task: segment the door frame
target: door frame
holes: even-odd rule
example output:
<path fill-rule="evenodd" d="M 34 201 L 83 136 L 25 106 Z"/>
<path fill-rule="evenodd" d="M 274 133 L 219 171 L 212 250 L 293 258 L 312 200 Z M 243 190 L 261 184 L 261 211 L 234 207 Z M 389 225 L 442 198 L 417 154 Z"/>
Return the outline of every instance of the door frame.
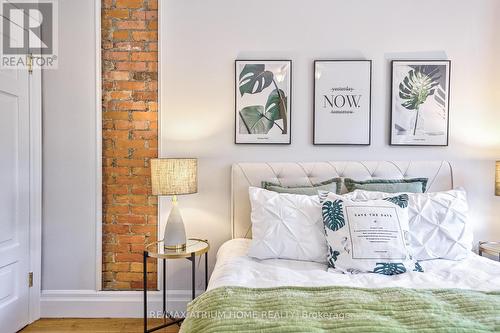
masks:
<path fill-rule="evenodd" d="M 94 0 L 95 30 L 95 97 L 96 132 L 95 141 L 96 162 L 95 192 L 95 276 L 95 291 L 101 291 L 102 289 L 102 228 L 103 219 L 102 216 L 103 209 L 102 192 L 102 117 L 102 64 L 101 23 L 102 0 Z"/>
<path fill-rule="evenodd" d="M 43 212 L 42 208 L 43 168 L 43 127 L 42 104 L 42 69 L 35 65 L 28 76 L 29 102 L 29 119 L 30 123 L 29 127 L 29 146 L 30 164 L 29 198 L 30 202 L 29 207 L 29 263 L 30 271 L 33 275 L 32 280 L 32 285 L 29 289 L 28 324 L 40 319 L 41 307 L 41 290 L 42 258 L 42 226 Z M 36 47 L 41 48 L 41 44 Z M 36 3 L 41 1 L 35 0 Z"/>
<path fill-rule="evenodd" d="M 33 272 L 33 284 L 29 291 L 29 324 L 40 318 L 41 277 L 42 227 L 42 139 L 42 93 L 41 89 L 42 73 L 40 69 L 33 69 L 32 73 L 29 77 L 29 92 L 30 146 L 30 197 L 29 230 L 29 260 L 30 272 Z"/>

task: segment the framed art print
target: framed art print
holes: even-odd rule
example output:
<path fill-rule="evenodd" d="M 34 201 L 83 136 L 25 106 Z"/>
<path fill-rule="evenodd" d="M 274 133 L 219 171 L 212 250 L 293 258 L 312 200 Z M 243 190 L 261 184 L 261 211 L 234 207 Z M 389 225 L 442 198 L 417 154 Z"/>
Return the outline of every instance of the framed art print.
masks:
<path fill-rule="evenodd" d="M 391 145 L 430 146 L 447 146 L 449 134 L 449 114 L 450 82 L 451 60 L 424 60 L 422 61 L 392 61 L 392 98 L 391 127 Z"/>
<path fill-rule="evenodd" d="M 370 60 L 316 60 L 314 64 L 314 95 L 313 140 L 314 145 L 370 145 L 371 137 L 371 72 L 372 64 Z"/>
<path fill-rule="evenodd" d="M 236 87 L 235 110 L 235 143 L 240 144 L 291 144 L 291 71 L 292 63 L 288 60 L 235 60 L 235 83 Z"/>

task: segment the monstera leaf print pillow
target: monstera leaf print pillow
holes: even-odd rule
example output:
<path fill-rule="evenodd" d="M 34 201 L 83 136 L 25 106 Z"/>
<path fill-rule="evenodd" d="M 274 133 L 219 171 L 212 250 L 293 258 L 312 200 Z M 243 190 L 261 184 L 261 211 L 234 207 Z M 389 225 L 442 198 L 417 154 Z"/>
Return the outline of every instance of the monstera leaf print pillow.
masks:
<path fill-rule="evenodd" d="M 400 274 L 410 271 L 422 271 L 421 267 L 411 256 L 409 244 L 410 239 L 408 223 L 408 194 L 403 194 L 379 200 L 357 201 L 351 200 L 343 196 L 328 192 L 320 192 L 320 196 L 324 226 L 328 245 L 328 263 L 329 269 L 351 274 L 369 272 L 390 275 Z"/>

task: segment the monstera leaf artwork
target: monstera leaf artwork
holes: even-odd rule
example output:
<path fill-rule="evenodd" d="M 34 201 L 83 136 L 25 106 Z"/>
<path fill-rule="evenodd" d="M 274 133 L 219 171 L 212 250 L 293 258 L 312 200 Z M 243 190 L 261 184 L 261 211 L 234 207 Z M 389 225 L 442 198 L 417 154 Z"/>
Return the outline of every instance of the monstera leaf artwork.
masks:
<path fill-rule="evenodd" d="M 413 271 L 420 272 L 424 272 L 424 271 L 421 265 L 417 262 L 415 263 L 415 267 Z"/>
<path fill-rule="evenodd" d="M 336 231 L 344 227 L 345 223 L 343 212 L 342 204 L 342 200 L 328 201 L 323 202 L 322 210 L 322 214 L 325 227 L 333 231 Z"/>
<path fill-rule="evenodd" d="M 237 129 L 239 134 L 268 135 L 271 130 L 275 128 L 282 134 L 288 134 L 288 112 L 287 107 L 288 98 L 285 91 L 279 87 L 279 81 L 276 74 L 276 70 L 270 70 L 266 64 L 260 63 L 246 63 L 237 76 L 238 82 L 238 98 L 240 102 L 238 104 L 237 116 L 239 119 L 239 124 Z M 256 102 L 261 102 L 261 104 L 256 104 Z"/>
<path fill-rule="evenodd" d="M 406 272 L 406 270 L 405 266 L 401 263 L 377 263 L 376 266 L 373 271 L 375 273 L 386 275 L 394 275 L 401 274 Z"/>
<path fill-rule="evenodd" d="M 284 92 L 280 89 L 276 89 L 271 92 L 268 98 L 265 108 L 266 109 L 266 113 L 270 113 L 276 120 L 281 119 L 284 121 L 283 130 L 283 134 L 286 134 L 286 130 L 287 110 L 286 111 L 287 98 Z"/>
<path fill-rule="evenodd" d="M 392 60 L 392 90 L 391 139 L 391 145 L 430 146 L 447 146 L 449 137 L 450 87 L 451 60 Z"/>
<path fill-rule="evenodd" d="M 240 125 L 240 133 L 251 134 L 267 134 L 274 125 L 274 118 L 272 114 L 265 112 L 264 106 L 258 105 L 253 106 L 249 106 L 244 108 L 238 113 L 241 118 Z"/>
<path fill-rule="evenodd" d="M 401 195 L 393 197 L 384 198 L 383 200 L 385 200 L 393 203 L 401 207 L 401 208 L 405 208 L 408 207 L 409 197 L 407 194 L 401 194 Z"/>
<path fill-rule="evenodd" d="M 427 66 L 423 65 L 421 66 L 416 66 L 412 69 L 411 69 L 403 80 L 399 85 L 399 96 L 403 101 L 402 106 L 408 110 L 415 111 L 415 120 L 414 124 L 413 135 L 416 135 L 418 120 L 419 122 L 419 116 L 420 106 L 425 103 L 428 97 L 434 95 L 436 88 L 439 84 L 439 68 L 436 66 Z"/>
<path fill-rule="evenodd" d="M 241 118 L 240 125 L 240 133 L 249 134 L 267 134 L 272 127 L 276 126 L 281 130 L 283 134 L 286 134 L 286 97 L 283 99 L 284 94 L 282 90 L 273 90 L 269 96 L 268 100 L 265 106 L 257 105 L 245 107 L 239 113 Z M 275 121 L 283 118 L 283 127 L 275 123 Z"/>
<path fill-rule="evenodd" d="M 259 93 L 266 88 L 271 84 L 274 78 L 274 73 L 265 70 L 265 64 L 247 64 L 240 73 L 239 78 L 239 90 L 242 97 L 245 93 L 252 94 Z"/>

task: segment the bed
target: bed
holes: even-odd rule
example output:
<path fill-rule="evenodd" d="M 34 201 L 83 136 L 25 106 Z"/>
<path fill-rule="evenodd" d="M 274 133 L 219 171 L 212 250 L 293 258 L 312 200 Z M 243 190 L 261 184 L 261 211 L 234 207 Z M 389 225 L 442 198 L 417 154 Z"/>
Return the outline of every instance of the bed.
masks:
<path fill-rule="evenodd" d="M 457 261 L 439 259 L 420 262 L 426 273 L 414 272 L 391 276 L 375 274 L 342 274 L 327 271 L 327 266 L 321 263 L 279 259 L 257 260 L 246 255 L 251 242 L 250 204 L 247 191 L 250 186 L 260 186 L 261 181 L 271 181 L 286 185 L 306 185 L 320 182 L 332 177 L 347 177 L 363 180 L 382 178 L 393 179 L 423 177 L 429 178 L 427 192 L 447 191 L 454 186 L 451 164 L 440 161 L 400 162 L 387 161 L 379 162 L 348 162 L 294 163 L 240 163 L 232 166 L 232 239 L 221 246 L 217 255 L 217 261 L 206 292 L 191 303 L 188 308 L 188 317 L 181 328 L 181 332 L 323 332 L 328 331 L 351 332 L 402 332 L 406 331 L 481 332 L 500 331 L 500 264 L 472 253 L 465 259 Z"/>

